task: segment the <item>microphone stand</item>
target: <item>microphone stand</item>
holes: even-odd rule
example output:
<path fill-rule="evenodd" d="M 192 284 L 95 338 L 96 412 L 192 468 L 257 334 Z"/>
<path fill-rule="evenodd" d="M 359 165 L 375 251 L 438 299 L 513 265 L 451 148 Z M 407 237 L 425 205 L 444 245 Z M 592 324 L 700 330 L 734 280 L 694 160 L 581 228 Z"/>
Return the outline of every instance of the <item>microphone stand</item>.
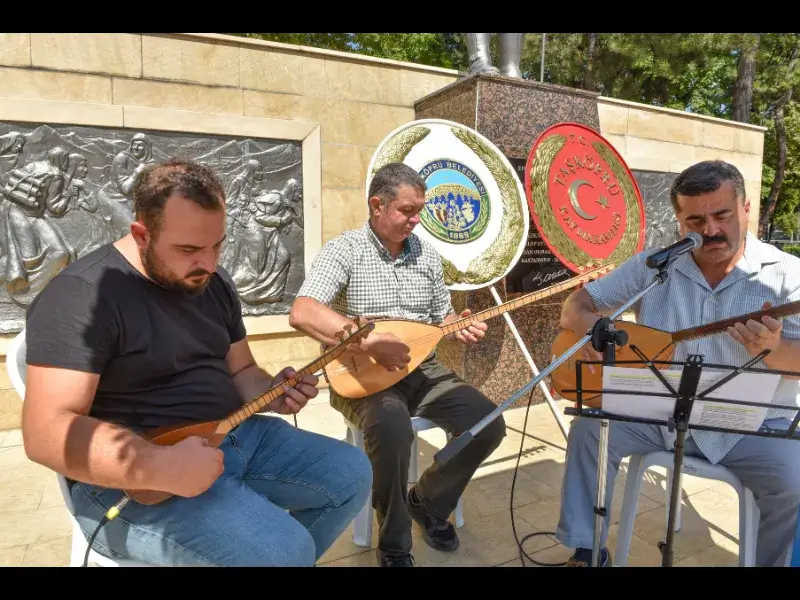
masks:
<path fill-rule="evenodd" d="M 500 404 L 490 413 L 471 428 L 451 440 L 434 455 L 434 461 L 440 465 L 444 465 L 466 446 L 486 427 L 511 405 L 546 377 L 590 341 L 595 350 L 604 354 L 604 364 L 614 365 L 615 359 L 615 344 L 621 346 L 627 344 L 627 332 L 615 330 L 613 321 L 625 312 L 655 286 L 663 283 L 668 275 L 667 270 L 668 260 L 657 266 L 658 271 L 651 282 L 609 317 L 598 319 L 590 331 L 559 357 L 552 362 L 533 379 Z M 601 449 L 607 447 L 608 420 L 603 420 L 600 439 Z M 598 485 L 598 492 L 604 494 L 604 477 L 598 477 L 603 483 Z M 596 551 L 592 561 L 598 560 Z M 601 457 L 606 454 L 601 451 Z"/>

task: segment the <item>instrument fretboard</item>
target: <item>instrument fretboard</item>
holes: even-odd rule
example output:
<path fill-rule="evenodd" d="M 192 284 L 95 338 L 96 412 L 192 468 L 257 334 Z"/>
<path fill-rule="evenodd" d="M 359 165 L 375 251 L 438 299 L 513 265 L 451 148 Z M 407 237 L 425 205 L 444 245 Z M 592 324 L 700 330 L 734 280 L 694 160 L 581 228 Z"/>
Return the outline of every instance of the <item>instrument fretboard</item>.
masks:
<path fill-rule="evenodd" d="M 680 342 L 699 338 L 723 332 L 728 328 L 738 323 L 744 323 L 750 320 L 760 321 L 763 316 L 769 316 L 773 318 L 780 318 L 800 313 L 800 301 L 793 302 L 781 305 L 735 317 L 730 318 L 695 327 L 689 328 L 673 333 L 671 337 L 674 342 Z"/>
<path fill-rule="evenodd" d="M 319 371 L 346 351 L 349 346 L 364 336 L 366 332 L 374 328 L 373 322 L 368 324 L 355 331 L 347 338 L 296 372 L 295 376 L 281 382 L 259 397 L 251 401 L 229 415 L 225 420 L 231 428 L 238 426 L 247 419 L 266 408 L 270 403 L 283 394 L 284 386 L 293 387 L 305 375 L 311 375 Z"/>
<path fill-rule="evenodd" d="M 472 324 L 496 317 L 506 312 L 514 310 L 530 303 L 535 302 L 585 283 L 593 279 L 606 269 L 610 270 L 614 268 L 613 264 L 591 270 L 579 276 L 554 285 L 543 290 L 525 295 L 496 307 L 490 308 L 452 322 L 442 327 L 444 336 L 467 327 Z"/>

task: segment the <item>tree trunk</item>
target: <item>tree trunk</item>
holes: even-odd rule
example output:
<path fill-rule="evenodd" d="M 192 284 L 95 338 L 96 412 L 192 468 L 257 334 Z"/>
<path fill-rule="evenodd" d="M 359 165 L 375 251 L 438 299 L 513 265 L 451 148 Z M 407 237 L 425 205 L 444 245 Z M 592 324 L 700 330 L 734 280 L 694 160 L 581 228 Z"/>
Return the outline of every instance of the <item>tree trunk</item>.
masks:
<path fill-rule="evenodd" d="M 772 110 L 776 133 L 776 141 L 778 152 L 778 162 L 775 172 L 775 176 L 769 196 L 761 207 L 759 216 L 758 237 L 763 239 L 768 231 L 768 227 L 772 219 L 785 175 L 787 148 L 787 138 L 784 120 L 784 107 L 791 101 L 794 89 L 790 87 L 784 92 L 773 106 Z M 798 56 L 800 56 L 800 47 L 794 46 L 787 70 L 787 78 L 793 72 L 797 65 Z"/>
<path fill-rule="evenodd" d="M 785 175 L 787 148 L 787 136 L 784 121 L 784 106 L 791 98 L 792 90 L 789 90 L 785 96 L 786 101 L 781 103 L 776 110 L 774 118 L 776 137 L 776 141 L 778 149 L 778 162 L 772 187 L 765 205 L 760 212 L 758 232 L 758 237 L 763 239 L 766 235 L 774 213 Z"/>
<path fill-rule="evenodd" d="M 588 90 L 595 91 L 596 86 L 594 74 L 594 69 L 598 48 L 598 33 L 587 33 L 587 60 L 584 81 L 584 89 Z"/>
<path fill-rule="evenodd" d="M 740 122 L 749 123 L 752 103 L 754 83 L 756 72 L 756 61 L 761 34 L 751 34 L 745 36 L 745 42 L 741 45 L 737 68 L 737 77 L 733 93 L 732 120 Z"/>

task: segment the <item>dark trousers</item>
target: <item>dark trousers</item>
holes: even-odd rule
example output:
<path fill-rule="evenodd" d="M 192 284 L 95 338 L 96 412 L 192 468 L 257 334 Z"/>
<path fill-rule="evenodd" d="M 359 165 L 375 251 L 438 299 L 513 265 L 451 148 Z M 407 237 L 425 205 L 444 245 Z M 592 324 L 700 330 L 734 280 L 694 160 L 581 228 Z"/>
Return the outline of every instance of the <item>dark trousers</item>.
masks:
<path fill-rule="evenodd" d="M 331 404 L 353 423 L 360 425 L 364 432 L 365 450 L 373 467 L 373 489 L 372 502 L 379 524 L 379 549 L 391 553 L 408 553 L 412 547 L 411 520 L 406 506 L 410 452 L 414 436 L 410 421 L 411 416 L 427 418 L 448 432 L 457 435 L 469 429 L 497 407 L 474 387 L 467 384 L 433 358 L 428 358 L 420 367 L 389 389 L 362 399 L 344 399 L 331 390 Z M 448 518 L 477 468 L 499 445 L 507 433 L 502 414 L 486 427 L 443 468 L 434 463 L 420 476 L 416 490 L 425 510 L 443 519 Z"/>

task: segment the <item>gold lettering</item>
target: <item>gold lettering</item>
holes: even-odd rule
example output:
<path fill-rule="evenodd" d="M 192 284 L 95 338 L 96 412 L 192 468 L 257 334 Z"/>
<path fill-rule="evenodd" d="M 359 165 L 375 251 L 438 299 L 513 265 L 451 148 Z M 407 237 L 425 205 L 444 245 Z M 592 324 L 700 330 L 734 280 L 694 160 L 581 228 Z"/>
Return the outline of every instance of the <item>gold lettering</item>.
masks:
<path fill-rule="evenodd" d="M 617 213 L 613 213 L 612 218 L 613 223 L 611 227 L 608 231 L 598 234 L 590 234 L 578 227 L 575 234 L 582 239 L 592 244 L 601 245 L 611 242 L 617 235 L 619 231 L 619 226 L 621 222 L 621 216 Z M 572 224 L 574 224 L 568 216 L 564 218 Z M 571 228 L 576 230 L 576 225 Z"/>

